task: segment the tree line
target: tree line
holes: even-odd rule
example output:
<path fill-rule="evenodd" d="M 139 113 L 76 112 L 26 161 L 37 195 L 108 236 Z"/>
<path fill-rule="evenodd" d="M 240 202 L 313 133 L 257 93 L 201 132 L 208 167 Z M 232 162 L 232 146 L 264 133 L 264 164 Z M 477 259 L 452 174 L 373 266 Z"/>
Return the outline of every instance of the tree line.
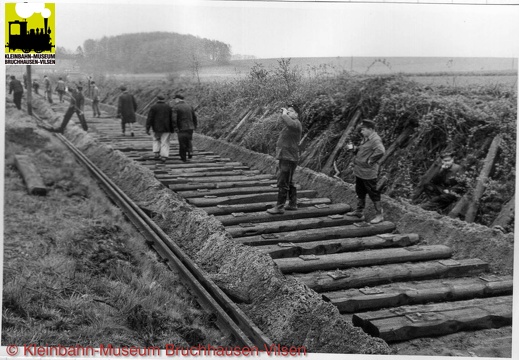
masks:
<path fill-rule="evenodd" d="M 194 66 L 203 66 L 227 64 L 231 58 L 231 47 L 223 42 L 194 36 L 167 32 L 153 32 L 147 33 L 126 34 L 102 38 L 98 40 L 90 39 L 85 41 L 82 48 L 78 48 L 74 54 L 80 67 L 85 71 L 98 71 L 132 73 L 142 73 L 169 72 L 190 69 Z"/>

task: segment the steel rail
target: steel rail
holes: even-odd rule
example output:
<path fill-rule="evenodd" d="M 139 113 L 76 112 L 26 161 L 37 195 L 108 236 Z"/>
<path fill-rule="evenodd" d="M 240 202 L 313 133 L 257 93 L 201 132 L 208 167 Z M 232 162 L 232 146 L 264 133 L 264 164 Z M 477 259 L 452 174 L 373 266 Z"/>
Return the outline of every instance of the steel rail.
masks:
<path fill-rule="evenodd" d="M 230 334 L 243 346 L 256 347 L 261 350 L 271 346 L 271 341 L 251 320 L 215 283 L 210 280 L 206 272 L 193 262 L 175 242 L 161 229 L 120 189 L 107 176 L 67 139 L 61 134 L 55 135 L 69 148 L 83 165 L 91 172 L 108 195 L 120 208 L 149 243 L 153 246 L 156 251 L 179 271 L 188 285 L 194 292 L 201 305 L 217 313 L 217 325 L 221 330 Z"/>

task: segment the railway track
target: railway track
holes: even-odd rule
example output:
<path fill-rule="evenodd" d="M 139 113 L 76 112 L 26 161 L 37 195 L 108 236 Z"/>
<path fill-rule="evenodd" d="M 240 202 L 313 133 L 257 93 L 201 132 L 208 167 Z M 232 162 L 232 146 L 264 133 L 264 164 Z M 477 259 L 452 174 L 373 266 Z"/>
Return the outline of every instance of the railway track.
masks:
<path fill-rule="evenodd" d="M 295 278 L 320 294 L 323 298 L 336 306 L 342 314 L 370 335 L 381 338 L 387 342 L 400 342 L 420 337 L 431 337 L 465 331 L 511 326 L 512 320 L 512 276 L 496 276 L 489 273 L 489 264 L 479 259 L 454 259 L 452 249 L 442 245 L 427 245 L 427 241 L 416 234 L 400 234 L 394 223 L 386 221 L 374 226 L 345 215 L 351 208 L 350 204 L 334 203 L 333 199 L 321 198 L 313 189 L 298 189 L 299 209 L 280 215 L 269 215 L 265 210 L 272 206 L 277 197 L 274 174 L 264 174 L 207 150 L 195 149 L 192 161 L 183 164 L 178 157 L 178 144 L 173 140 L 169 159 L 164 163 L 151 158 L 151 140 L 138 125 L 134 137 L 121 137 L 119 119 L 89 119 L 89 125 L 96 131 L 91 133 L 99 141 L 110 145 L 141 165 L 152 170 L 159 181 L 185 198 L 188 203 L 200 208 L 219 219 L 236 242 L 255 247 L 260 251 L 270 255 L 279 268 L 286 276 Z M 245 337 L 260 342 L 269 340 L 249 332 Z M 158 244 L 159 253 L 174 251 Z M 139 212 L 137 205 L 130 205 L 134 211 Z"/>
<path fill-rule="evenodd" d="M 210 278 L 196 263 L 192 261 L 176 243 L 170 239 L 168 235 L 157 226 L 145 212 L 111 181 L 108 177 L 65 137 L 60 134 L 56 134 L 61 141 L 69 148 L 83 166 L 87 168 L 108 196 L 122 209 L 124 213 L 150 245 L 157 251 L 170 267 L 179 271 L 182 279 L 194 293 L 200 304 L 206 309 L 216 315 L 216 324 L 224 332 L 231 336 L 238 345 L 245 347 L 263 349 L 272 345 L 271 341 L 250 319 Z M 47 128 L 38 116 L 34 115 L 39 120 L 40 126 Z"/>

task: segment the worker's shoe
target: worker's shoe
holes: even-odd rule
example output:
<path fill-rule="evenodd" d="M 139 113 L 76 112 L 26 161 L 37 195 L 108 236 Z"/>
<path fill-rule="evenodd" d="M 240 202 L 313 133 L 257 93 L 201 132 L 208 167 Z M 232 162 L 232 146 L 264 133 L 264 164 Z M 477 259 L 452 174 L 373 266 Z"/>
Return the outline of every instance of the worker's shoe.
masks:
<path fill-rule="evenodd" d="M 364 220 L 365 218 L 363 212 L 364 211 L 360 209 L 356 209 L 356 210 L 346 213 L 347 216 L 356 217 L 360 220 Z"/>
<path fill-rule="evenodd" d="M 276 205 L 272 208 L 267 210 L 267 213 L 272 214 L 284 214 L 285 210 L 285 206 L 283 205 Z"/>
<path fill-rule="evenodd" d="M 293 211 L 298 210 L 298 207 L 296 202 L 295 204 L 289 203 L 285 208 L 285 210 Z"/>
<path fill-rule="evenodd" d="M 376 202 L 374 202 L 374 206 L 376 211 L 376 214 L 374 218 L 370 221 L 370 224 L 376 224 L 380 223 L 384 221 L 383 210 L 381 206 L 380 201 Z"/>
<path fill-rule="evenodd" d="M 296 187 L 291 185 L 289 188 L 288 194 L 289 202 L 288 206 L 285 207 L 285 210 L 288 210 L 293 211 L 298 209 L 297 202 L 297 191 Z"/>
<path fill-rule="evenodd" d="M 364 220 L 365 218 L 363 212 L 364 212 L 365 204 L 365 199 L 358 199 L 356 210 L 346 213 L 347 216 L 356 217 L 360 219 L 360 220 Z"/>

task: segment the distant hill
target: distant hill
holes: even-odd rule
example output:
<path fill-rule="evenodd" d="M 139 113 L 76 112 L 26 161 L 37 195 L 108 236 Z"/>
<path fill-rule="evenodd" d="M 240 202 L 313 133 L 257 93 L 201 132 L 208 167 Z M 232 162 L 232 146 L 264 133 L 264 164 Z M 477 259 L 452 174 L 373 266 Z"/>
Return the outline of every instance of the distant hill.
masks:
<path fill-rule="evenodd" d="M 86 71 L 144 73 L 159 72 L 172 72 L 195 67 L 227 64 L 231 57 L 230 45 L 214 40 L 176 33 L 162 32 L 154 32 L 150 33 L 139 33 L 105 37 L 99 40 L 88 39 L 84 42 L 82 58 L 80 62 L 81 68 Z"/>

